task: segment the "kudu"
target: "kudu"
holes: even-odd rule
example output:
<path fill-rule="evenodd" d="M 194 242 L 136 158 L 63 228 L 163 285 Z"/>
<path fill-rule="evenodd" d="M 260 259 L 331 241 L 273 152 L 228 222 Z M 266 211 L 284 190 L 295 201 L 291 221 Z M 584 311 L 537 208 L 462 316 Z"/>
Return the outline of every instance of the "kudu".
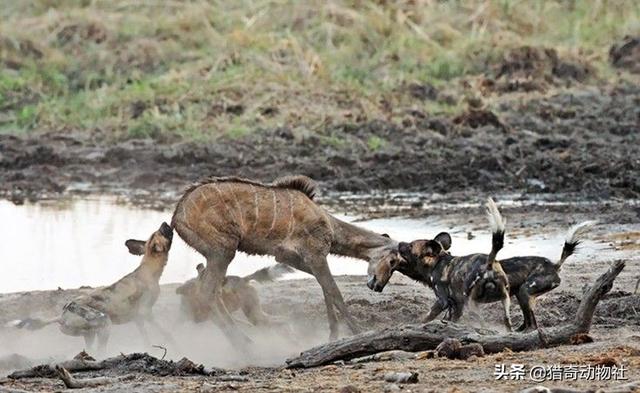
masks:
<path fill-rule="evenodd" d="M 352 332 L 357 333 L 359 329 L 356 322 L 349 312 L 338 287 L 331 274 L 327 261 L 327 254 L 333 254 L 351 257 L 368 261 L 370 278 L 368 284 L 370 288 L 375 288 L 375 270 L 379 264 L 395 264 L 400 257 L 398 253 L 398 243 L 392 239 L 358 227 L 335 218 L 314 202 L 316 187 L 312 180 L 304 176 L 292 176 L 279 179 L 270 184 L 234 177 L 216 177 L 207 179 L 188 188 L 177 204 L 172 219 L 172 225 L 183 240 L 206 258 L 207 264 L 201 280 L 200 290 L 202 294 L 210 296 L 218 315 L 217 320 L 227 335 L 233 340 L 251 341 L 239 333 L 221 299 L 221 291 L 227 269 L 237 251 L 253 254 L 274 256 L 276 261 L 313 275 L 322 288 L 330 329 L 330 340 L 338 337 L 338 322 L 336 310 L 341 314 Z"/>

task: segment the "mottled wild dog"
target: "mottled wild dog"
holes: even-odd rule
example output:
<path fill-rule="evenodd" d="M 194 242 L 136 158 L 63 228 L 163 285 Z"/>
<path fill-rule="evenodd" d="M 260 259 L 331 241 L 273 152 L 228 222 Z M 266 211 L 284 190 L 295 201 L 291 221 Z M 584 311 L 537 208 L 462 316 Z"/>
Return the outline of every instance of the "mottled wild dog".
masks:
<path fill-rule="evenodd" d="M 523 313 L 524 323 L 516 330 L 521 331 L 536 330 L 538 326 L 534 313 L 535 301 L 537 297 L 554 289 L 561 283 L 559 272 L 566 259 L 573 254 L 587 230 L 593 226 L 594 222 L 588 221 L 573 226 L 568 230 L 559 261 L 555 263 L 546 258 L 537 256 L 527 256 L 507 258 L 499 261 L 508 279 L 510 296 L 515 296 Z M 449 310 L 449 319 L 457 320 L 461 315 L 464 304 L 459 294 L 463 292 L 458 282 L 452 282 L 450 269 L 459 269 L 459 267 L 448 265 L 445 258 L 432 267 L 427 267 L 421 262 L 424 256 L 430 251 L 425 248 L 428 241 L 419 241 L 410 244 L 404 243 L 400 244 L 401 255 L 407 259 L 407 263 L 400 265 L 397 271 L 429 286 L 434 290 L 437 299 L 424 322 L 430 322 L 447 309 Z M 501 300 L 501 293 L 494 291 L 487 291 L 478 303 L 489 303 Z M 445 250 L 452 246 L 449 234 L 443 233 L 434 238 L 442 244 Z M 446 241 L 441 240 L 446 237 Z"/>
<path fill-rule="evenodd" d="M 284 325 L 278 318 L 266 314 L 263 310 L 257 290 L 250 282 L 254 280 L 262 283 L 276 280 L 286 274 L 294 272 L 294 268 L 281 264 L 277 264 L 272 266 L 260 269 L 246 277 L 232 276 L 225 277 L 222 292 L 223 303 L 229 312 L 241 310 L 249 322 L 255 326 Z M 210 304 L 210 296 L 200 300 L 196 281 L 201 278 L 205 268 L 203 264 L 199 264 L 196 268 L 199 276 L 189 280 L 175 290 L 181 297 L 181 309 L 192 321 L 198 323 L 208 320 L 213 316 Z"/>
<path fill-rule="evenodd" d="M 58 323 L 61 331 L 67 335 L 84 337 L 87 348 L 92 347 L 96 337 L 101 351 L 105 350 L 109 335 L 110 324 L 124 324 L 132 321 L 136 323 L 146 343 L 149 342 L 144 322 L 149 322 L 168 339 L 173 341 L 171 337 L 153 318 L 152 309 L 160 293 L 159 281 L 167 261 L 172 242 L 173 232 L 169 225 L 163 223 L 158 230 L 153 233 L 147 241 L 129 239 L 125 243 L 130 253 L 136 255 L 143 255 L 141 263 L 135 270 L 109 286 L 96 289 L 86 295 L 82 295 L 65 305 L 61 316 L 52 320 L 25 319 L 10 322 L 13 326 L 31 329 L 38 329 L 50 324 Z"/>
<path fill-rule="evenodd" d="M 312 180 L 303 176 L 293 176 L 279 179 L 269 184 L 234 177 L 210 178 L 188 188 L 176 206 L 171 224 L 184 241 L 204 256 L 207 262 L 199 290 L 211 296 L 217 320 L 230 339 L 248 341 L 248 337 L 239 334 L 221 299 L 222 286 L 228 266 L 237 251 L 261 255 L 274 255 L 277 261 L 313 275 L 322 288 L 330 327 L 330 338 L 335 339 L 338 334 L 338 322 L 336 311 L 341 314 L 352 331 L 359 332 L 358 325 L 350 314 L 328 267 L 327 257 L 329 253 L 361 259 L 369 262 L 369 288 L 377 289 L 375 270 L 382 264 L 396 264 L 400 258 L 397 249 L 397 241 L 342 221 L 332 216 L 314 201 L 316 187 Z"/>
<path fill-rule="evenodd" d="M 399 243 L 400 254 L 409 263 L 400 265 L 399 272 L 413 270 L 421 280 L 432 287 L 438 299 L 432 308 L 427 320 L 432 320 L 446 308 L 451 308 L 451 319 L 457 321 L 462 315 L 464 308 L 468 306 L 471 312 L 477 316 L 478 303 L 486 303 L 489 298 L 493 301 L 501 300 L 503 308 L 503 322 L 508 330 L 512 329 L 510 313 L 510 287 L 508 278 L 501 265 L 496 258 L 497 254 L 504 244 L 504 221 L 493 200 L 489 199 L 486 205 L 488 217 L 492 233 L 492 246 L 489 254 L 475 254 L 457 257 L 452 256 L 448 251 L 451 245 L 451 236 L 447 233 L 440 233 L 432 240 L 417 240 L 410 243 Z"/>

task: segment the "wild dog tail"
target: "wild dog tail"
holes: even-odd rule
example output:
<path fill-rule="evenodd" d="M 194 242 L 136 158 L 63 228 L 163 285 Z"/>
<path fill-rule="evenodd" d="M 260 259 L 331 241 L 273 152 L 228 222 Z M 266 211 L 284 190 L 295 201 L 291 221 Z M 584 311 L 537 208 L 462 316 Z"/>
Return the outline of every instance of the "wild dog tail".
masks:
<path fill-rule="evenodd" d="M 592 228 L 596 223 L 596 221 L 587 221 L 580 223 L 573 226 L 567 231 L 565 242 L 562 251 L 560 259 L 556 265 L 556 269 L 559 270 L 566 259 L 574 253 L 577 247 L 581 242 L 586 232 Z"/>
<path fill-rule="evenodd" d="M 504 244 L 505 222 L 492 198 L 488 198 L 486 205 L 486 211 L 492 233 L 492 247 L 487 260 L 487 268 L 492 269 L 494 263 L 497 263 L 496 260 L 497 253 L 502 249 Z"/>
<path fill-rule="evenodd" d="M 267 282 L 274 281 L 289 273 L 295 272 L 295 269 L 289 266 L 284 264 L 278 263 L 278 264 L 264 268 L 258 270 L 251 274 L 242 278 L 246 282 L 253 280 L 260 282 Z"/>
<path fill-rule="evenodd" d="M 13 320 L 5 323 L 5 327 L 10 328 L 14 328 L 32 330 L 38 330 L 43 328 L 51 324 L 60 322 L 60 317 L 48 320 L 35 318 L 29 318 Z"/>

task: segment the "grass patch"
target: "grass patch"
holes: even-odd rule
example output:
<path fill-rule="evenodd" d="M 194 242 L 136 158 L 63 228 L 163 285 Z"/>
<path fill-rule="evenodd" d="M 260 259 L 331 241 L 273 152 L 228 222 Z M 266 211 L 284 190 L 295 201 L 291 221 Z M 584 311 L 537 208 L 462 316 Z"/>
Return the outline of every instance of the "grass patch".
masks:
<path fill-rule="evenodd" d="M 367 145 L 369 149 L 373 151 L 377 151 L 379 150 L 386 145 L 386 140 L 377 136 L 372 136 L 368 138 Z"/>
<path fill-rule="evenodd" d="M 224 135 L 237 139 L 255 130 L 283 126 L 308 128 L 320 134 L 329 132 L 333 125 L 382 119 L 400 121 L 389 110 L 389 102 L 393 108 L 416 108 L 431 113 L 450 113 L 460 106 L 437 102 L 418 102 L 399 87 L 412 83 L 428 83 L 438 86 L 454 85 L 453 80 L 485 72 L 506 48 L 526 45 L 552 47 L 558 51 L 586 58 L 605 78 L 614 75 L 607 62 L 607 49 L 617 38 L 637 32 L 640 21 L 640 3 L 626 0 L 596 1 L 539 0 L 403 1 L 394 2 L 337 0 L 333 1 L 258 0 L 179 2 L 152 0 L 137 4 L 125 0 L 104 1 L 0 0 L 0 121 L 3 129 L 103 130 L 118 138 L 168 138 L 209 139 Z M 380 148 L 382 141 L 366 142 L 372 150 Z"/>

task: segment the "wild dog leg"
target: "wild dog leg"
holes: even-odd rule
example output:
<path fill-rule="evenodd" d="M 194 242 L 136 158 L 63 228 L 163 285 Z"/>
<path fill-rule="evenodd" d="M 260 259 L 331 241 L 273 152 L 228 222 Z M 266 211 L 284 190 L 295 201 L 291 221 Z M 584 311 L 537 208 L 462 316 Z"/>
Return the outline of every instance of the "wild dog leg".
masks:
<path fill-rule="evenodd" d="M 529 295 L 525 287 L 526 286 L 522 286 L 516 295 L 517 300 L 522 312 L 523 316 L 523 322 L 517 329 L 518 332 L 522 332 L 529 328 L 532 324 L 531 318 L 532 312 L 529 302 Z"/>
<path fill-rule="evenodd" d="M 432 321 L 436 318 L 444 311 L 445 307 L 439 299 L 437 299 L 435 303 L 432 306 L 429 313 L 426 318 L 424 318 L 422 322 L 424 323 L 428 323 Z"/>
<path fill-rule="evenodd" d="M 553 276 L 534 276 L 529 279 L 520 289 L 522 299 L 526 299 L 526 309 L 528 310 L 529 318 L 529 325 L 524 327 L 523 331 L 529 331 L 538 329 L 538 325 L 534 314 L 536 297 L 550 291 L 559 285 L 560 282 L 558 277 Z"/>
<path fill-rule="evenodd" d="M 512 331 L 512 325 L 510 313 L 510 295 L 508 289 L 505 287 L 503 287 L 503 297 L 502 301 L 504 316 L 504 322 L 505 326 L 509 332 Z"/>

